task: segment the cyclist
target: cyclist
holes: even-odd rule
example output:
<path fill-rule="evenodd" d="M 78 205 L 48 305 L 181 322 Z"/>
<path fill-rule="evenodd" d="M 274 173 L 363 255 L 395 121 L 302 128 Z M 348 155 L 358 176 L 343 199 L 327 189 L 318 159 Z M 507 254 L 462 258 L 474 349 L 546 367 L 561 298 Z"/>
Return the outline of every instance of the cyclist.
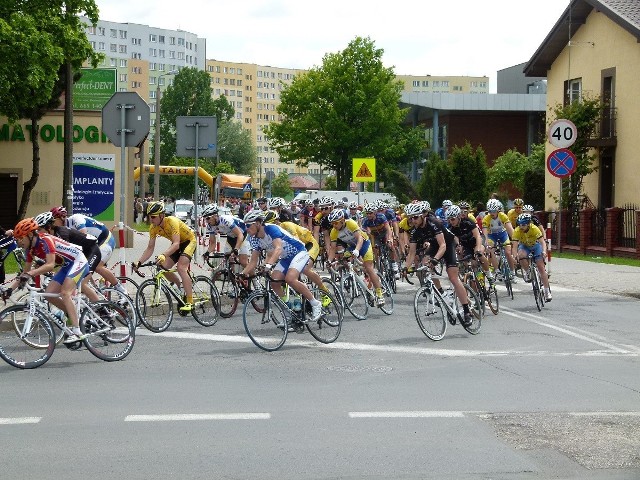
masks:
<path fill-rule="evenodd" d="M 271 224 L 265 224 L 265 213 L 260 211 L 252 211 L 245 216 L 244 221 L 247 227 L 247 233 L 252 249 L 250 263 L 240 272 L 244 275 L 252 275 L 260 259 L 262 250 L 266 252 L 266 260 L 264 267 L 267 272 L 274 272 L 270 275 L 276 280 L 283 280 L 299 294 L 309 301 L 312 307 L 312 321 L 318 320 L 322 314 L 322 303 L 315 298 L 305 283 L 299 280 L 300 274 L 308 267 L 309 255 L 302 243 L 277 225 Z M 274 291 L 282 298 L 284 297 L 282 282 L 274 282 L 273 287 Z"/>
<path fill-rule="evenodd" d="M 97 242 L 100 250 L 100 261 L 98 265 L 95 269 L 95 272 L 102 276 L 106 281 L 123 294 L 127 294 L 126 290 L 123 285 L 119 282 L 113 272 L 106 267 L 106 264 L 110 258 L 115 247 L 115 239 L 110 230 L 102 223 L 90 217 L 80 214 L 74 214 L 67 218 L 67 210 L 62 206 L 55 207 L 50 210 L 54 218 L 54 225 L 59 226 L 64 226 L 78 230 L 83 233 L 92 235 L 97 238 Z"/>
<path fill-rule="evenodd" d="M 329 235 L 332 227 L 328 217 L 334 207 L 335 203 L 333 199 L 325 196 L 321 198 L 318 204 L 319 212 L 313 219 L 313 233 L 316 240 L 320 245 L 320 233 L 323 232 L 325 252 L 330 252 L 330 243 Z"/>
<path fill-rule="evenodd" d="M 244 222 L 238 218 L 231 215 L 219 215 L 218 205 L 211 204 L 204 207 L 202 215 L 206 222 L 206 235 L 210 238 L 208 249 L 203 255 L 205 259 L 215 252 L 215 234 L 226 235 L 227 241 L 225 248 L 226 253 L 230 251 L 237 255 L 240 263 L 244 268 L 248 264 L 249 256 L 251 252 L 249 242 L 245 239 L 246 227 Z"/>
<path fill-rule="evenodd" d="M 157 256 L 157 263 L 164 268 L 169 269 L 176 265 L 178 276 L 172 272 L 167 274 L 166 278 L 176 284 L 182 283 L 186 298 L 185 303 L 180 309 L 181 312 L 190 312 L 193 308 L 192 282 L 189 273 L 189 266 L 197 245 L 194 232 L 183 222 L 175 216 L 166 216 L 164 203 L 159 201 L 149 202 L 147 209 L 147 213 L 151 226 L 149 232 L 149 242 L 134 268 L 136 269 L 153 254 L 157 236 L 167 238 L 171 243 L 164 253 Z"/>
<path fill-rule="evenodd" d="M 265 197 L 261 197 L 256 200 L 256 203 L 259 210 L 263 211 L 263 212 L 268 210 L 268 199 Z"/>
<path fill-rule="evenodd" d="M 442 203 L 442 204 L 441 208 L 436 209 L 434 213 L 435 216 L 441 220 L 445 227 L 447 226 L 446 212 L 448 208 L 450 208 L 453 204 L 451 200 L 446 199 Z"/>
<path fill-rule="evenodd" d="M 513 256 L 509 254 L 510 239 L 513 234 L 513 227 L 506 214 L 502 211 L 502 203 L 496 199 L 489 199 L 486 205 L 488 214 L 484 216 L 482 221 L 483 227 L 483 231 L 489 247 L 489 255 L 495 271 L 498 271 L 498 257 L 495 255 L 494 246 L 497 241 L 504 246 L 507 260 L 510 270 L 511 281 L 515 283 L 515 274 L 514 272 L 515 264 Z"/>
<path fill-rule="evenodd" d="M 53 215 L 49 212 L 44 212 L 33 218 L 38 225 L 40 232 L 56 236 L 81 248 L 89 266 L 89 274 L 93 273 L 100 262 L 101 256 L 96 237 L 90 234 L 85 234 L 77 230 L 62 226 L 55 226 Z M 99 297 L 96 293 L 89 285 L 82 284 L 82 292 L 87 296 L 90 301 L 98 301 Z"/>
<path fill-rule="evenodd" d="M 362 223 L 362 228 L 368 235 L 371 240 L 372 247 L 375 252 L 375 244 L 387 244 L 389 248 L 389 252 L 392 259 L 392 268 L 396 279 L 400 278 L 395 250 L 393 247 L 393 233 L 389 222 L 385 214 L 379 211 L 377 205 L 371 204 L 367 204 L 364 209 L 366 216 Z"/>
<path fill-rule="evenodd" d="M 373 250 L 368 235 L 358 227 L 357 223 L 352 219 L 346 219 L 343 210 L 337 208 L 329 215 L 328 219 L 332 226 L 329 236 L 330 238 L 330 247 L 328 257 L 330 264 L 335 260 L 337 243 L 344 244 L 354 257 L 362 257 L 363 264 L 363 268 L 375 288 L 377 303 L 378 306 L 384 306 L 385 301 L 380 280 L 373 267 Z"/>
<path fill-rule="evenodd" d="M 538 218 L 535 214 L 535 210 L 533 206 L 529 204 L 525 204 L 522 209 L 522 213 L 528 213 L 531 215 L 532 221 L 533 224 L 540 229 L 546 241 L 546 230 Z"/>
<path fill-rule="evenodd" d="M 363 218 L 363 214 L 359 208 L 359 204 L 355 201 L 351 201 L 348 206 L 350 217 L 351 218 L 355 220 L 358 224 L 360 227 L 362 224 Z"/>
<path fill-rule="evenodd" d="M 506 213 L 512 225 L 513 226 L 517 225 L 517 218 L 523 211 L 524 202 L 522 198 L 516 198 L 513 202 L 513 207 Z"/>
<path fill-rule="evenodd" d="M 293 216 L 292 211 L 285 207 L 285 202 L 283 198 L 279 197 L 274 197 L 269 200 L 267 204 L 269 210 L 275 211 L 278 217 L 279 222 L 293 221 Z"/>
<path fill-rule="evenodd" d="M 459 271 L 457 258 L 455 250 L 455 235 L 445 227 L 441 227 L 435 222 L 429 219 L 424 213 L 424 204 L 410 204 L 405 210 L 414 228 L 411 232 L 409 252 L 407 257 L 408 273 L 414 270 L 413 263 L 418 245 L 424 246 L 428 241 L 429 245 L 426 254 L 430 256 L 432 265 L 437 265 L 441 259 L 445 260 L 448 278 L 456 293 L 463 307 L 464 312 L 462 322 L 465 327 L 472 323 L 472 314 L 469 307 L 469 299 L 466 291 L 458 275 Z M 433 279 L 434 283 L 440 292 L 444 292 L 438 279 Z"/>
<path fill-rule="evenodd" d="M 542 233 L 538 227 L 532 224 L 532 216 L 527 213 L 523 213 L 518 216 L 516 228 L 512 239 L 518 254 L 518 260 L 522 266 L 523 271 L 523 275 L 525 282 L 530 282 L 529 273 L 529 262 L 528 257 L 529 253 L 533 253 L 535 262 L 543 284 L 546 302 L 550 302 L 552 298 L 549 286 L 548 276 L 545 268 L 546 246 Z"/>
<path fill-rule="evenodd" d="M 463 213 L 459 206 L 453 205 L 448 209 L 446 213 L 449 225 L 449 229 L 458 239 L 462 252 L 463 256 L 474 255 L 480 262 L 487 278 L 491 284 L 495 281 L 489 266 L 489 264 L 478 228 L 476 223 Z"/>
<path fill-rule="evenodd" d="M 60 294 L 60 298 L 50 297 L 45 297 L 48 301 L 65 312 L 71 322 L 73 335 L 68 336 L 63 343 L 73 343 L 84 339 L 79 327 L 79 318 L 72 297 L 74 291 L 89 271 L 87 260 L 80 247 L 57 237 L 47 234 L 38 234 L 38 225 L 33 218 L 25 218 L 16 225 L 13 233 L 19 246 L 26 251 L 26 260 L 23 271 L 10 285 L 4 296 L 9 296 L 12 290 L 32 277 L 38 276 L 55 270 L 57 257 L 63 263 L 53 277 L 46 289 L 46 293 Z M 31 270 L 34 258 L 44 259 L 45 263 Z"/>

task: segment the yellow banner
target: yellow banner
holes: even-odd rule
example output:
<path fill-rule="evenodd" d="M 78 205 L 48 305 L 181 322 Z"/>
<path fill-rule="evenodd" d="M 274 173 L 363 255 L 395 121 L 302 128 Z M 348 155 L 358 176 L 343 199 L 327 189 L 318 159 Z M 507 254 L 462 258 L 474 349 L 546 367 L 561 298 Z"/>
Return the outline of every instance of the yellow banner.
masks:
<path fill-rule="evenodd" d="M 376 173 L 375 158 L 354 158 L 352 165 L 352 182 L 376 182 Z"/>

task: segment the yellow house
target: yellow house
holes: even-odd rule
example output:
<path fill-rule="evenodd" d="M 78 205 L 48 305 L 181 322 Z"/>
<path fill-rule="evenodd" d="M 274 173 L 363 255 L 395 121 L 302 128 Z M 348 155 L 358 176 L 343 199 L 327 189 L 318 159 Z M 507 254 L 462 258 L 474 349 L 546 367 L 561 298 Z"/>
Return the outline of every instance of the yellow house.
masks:
<path fill-rule="evenodd" d="M 526 76 L 546 76 L 548 81 L 547 98 L 547 118 L 551 120 L 553 107 L 558 104 L 566 104 L 586 94 L 610 101 L 610 107 L 605 114 L 595 137 L 589 141 L 597 157 L 597 171 L 585 178 L 584 192 L 596 208 L 620 207 L 626 204 L 640 205 L 640 182 L 638 172 L 640 165 L 640 100 L 638 96 L 638 85 L 640 74 L 640 0 L 571 0 L 567 8 L 524 68 Z M 561 182 L 547 171 L 545 184 L 546 190 L 557 197 Z M 547 198 L 546 210 L 558 208 L 553 199 Z M 546 152 L 547 156 L 556 148 L 547 142 Z"/>

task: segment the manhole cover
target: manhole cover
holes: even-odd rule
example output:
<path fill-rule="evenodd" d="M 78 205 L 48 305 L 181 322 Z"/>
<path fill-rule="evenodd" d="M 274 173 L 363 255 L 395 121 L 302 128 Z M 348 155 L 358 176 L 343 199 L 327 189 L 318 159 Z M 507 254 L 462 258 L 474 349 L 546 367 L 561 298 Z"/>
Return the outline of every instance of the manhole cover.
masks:
<path fill-rule="evenodd" d="M 351 372 L 365 372 L 386 373 L 392 370 L 392 367 L 376 366 L 367 366 L 345 365 L 338 366 L 328 366 L 328 370 L 334 371 Z"/>

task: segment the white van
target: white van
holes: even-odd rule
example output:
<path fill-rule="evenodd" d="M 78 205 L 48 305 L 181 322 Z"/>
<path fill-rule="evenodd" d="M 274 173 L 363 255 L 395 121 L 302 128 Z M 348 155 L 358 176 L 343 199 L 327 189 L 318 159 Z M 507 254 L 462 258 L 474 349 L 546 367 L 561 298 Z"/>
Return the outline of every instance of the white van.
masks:
<path fill-rule="evenodd" d="M 188 225 L 193 227 L 193 223 L 194 203 L 189 200 L 175 200 L 175 209 L 173 215 L 175 216 Z"/>

